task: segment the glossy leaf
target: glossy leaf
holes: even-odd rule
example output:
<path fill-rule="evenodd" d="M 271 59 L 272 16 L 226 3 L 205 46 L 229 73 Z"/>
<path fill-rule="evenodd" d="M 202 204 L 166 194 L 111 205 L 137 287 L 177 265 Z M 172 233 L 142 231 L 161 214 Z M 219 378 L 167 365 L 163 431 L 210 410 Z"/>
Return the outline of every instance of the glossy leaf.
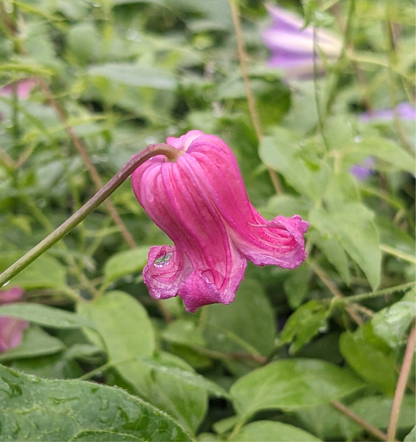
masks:
<path fill-rule="evenodd" d="M 316 335 L 322 330 L 326 330 L 327 326 L 327 319 L 329 312 L 329 304 L 322 304 L 315 300 L 312 300 L 301 306 L 290 316 L 283 329 L 280 336 L 280 341 L 283 343 L 291 343 L 290 350 L 291 354 L 295 353 L 305 345 Z"/>
<path fill-rule="evenodd" d="M 392 348 L 394 348 L 405 345 L 406 341 L 406 332 L 410 325 L 416 314 L 415 295 L 414 289 L 399 302 L 381 310 L 375 314 L 371 321 L 373 330 L 376 335 L 382 339 Z"/>
<path fill-rule="evenodd" d="M 262 410 L 273 409 L 293 410 L 326 403 L 342 397 L 355 391 L 363 386 L 362 382 L 348 371 L 322 360 L 302 359 L 289 359 L 275 362 L 255 370 L 240 379 L 232 386 L 230 393 L 234 401 L 235 408 L 242 419 L 247 419 L 255 413 Z"/>
<path fill-rule="evenodd" d="M 206 393 L 204 389 L 191 383 L 189 376 L 185 382 L 178 375 L 178 370 L 193 371 L 190 367 L 180 359 L 172 355 L 166 354 L 155 356 L 155 338 L 153 328 L 146 311 L 135 299 L 123 292 L 115 291 L 106 294 L 93 303 L 79 305 L 80 312 L 94 321 L 101 336 L 108 353 L 109 358 L 115 365 L 117 370 L 139 395 L 173 416 L 191 431 L 196 429 L 205 413 L 206 407 Z M 170 375 L 169 370 L 161 367 L 170 366 L 177 369 L 174 374 Z M 156 358 L 153 364 L 160 369 L 155 369 L 151 364 L 146 362 L 152 357 Z"/>
<path fill-rule="evenodd" d="M 0 365 L 0 401 L 3 405 L 0 420 L 2 431 L 0 435 L 0 441 L 21 440 L 40 440 L 45 442 L 60 440 L 91 440 L 92 434 L 97 435 L 101 432 L 113 434 L 115 440 L 181 441 L 190 441 L 191 439 L 180 426 L 167 415 L 141 400 L 128 394 L 122 390 L 82 381 L 56 381 L 44 380 L 32 375 L 24 375 Z"/>

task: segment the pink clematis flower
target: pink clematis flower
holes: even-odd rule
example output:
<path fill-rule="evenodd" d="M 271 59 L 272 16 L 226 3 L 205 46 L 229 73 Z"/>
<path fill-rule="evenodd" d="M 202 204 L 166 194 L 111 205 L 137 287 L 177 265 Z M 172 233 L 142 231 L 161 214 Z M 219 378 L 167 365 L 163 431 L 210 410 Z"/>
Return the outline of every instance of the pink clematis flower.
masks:
<path fill-rule="evenodd" d="M 174 242 L 175 246 L 155 246 L 150 249 L 148 263 L 143 271 L 143 277 L 151 296 L 156 299 L 164 299 L 179 295 L 184 301 L 187 311 L 194 312 L 201 306 L 214 303 L 230 304 L 234 299 L 235 293 L 244 275 L 247 258 L 258 266 L 273 265 L 291 269 L 301 264 L 306 257 L 303 236 L 309 225 L 297 215 L 290 218 L 278 216 L 271 221 L 265 220 L 250 204 L 236 160 L 230 148 L 219 138 L 193 129 L 181 138 L 167 137 L 167 144 L 178 150 L 178 158 L 171 162 L 163 156 L 157 156 L 145 162 L 132 174 L 132 186 L 137 199 L 149 216 Z"/>
<path fill-rule="evenodd" d="M 29 325 L 26 321 L 19 319 L 10 317 L 0 316 L 0 353 L 8 349 L 16 347 L 21 343 L 23 332 Z M 23 288 L 15 287 L 5 291 L 0 291 L 0 305 L 16 302 L 20 299 L 24 292 Z"/>

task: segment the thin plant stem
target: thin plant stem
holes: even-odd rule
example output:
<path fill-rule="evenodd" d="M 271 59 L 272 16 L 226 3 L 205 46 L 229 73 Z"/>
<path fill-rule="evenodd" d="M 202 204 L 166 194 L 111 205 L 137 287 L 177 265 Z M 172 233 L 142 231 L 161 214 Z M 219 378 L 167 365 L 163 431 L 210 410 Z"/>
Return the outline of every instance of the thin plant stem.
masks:
<path fill-rule="evenodd" d="M 416 285 L 416 281 L 411 282 L 392 287 L 372 292 L 365 293 L 346 297 L 336 299 L 336 303 L 351 303 L 360 302 L 364 300 L 371 299 L 376 297 L 390 295 L 396 292 L 401 291 L 406 291 L 412 287 Z"/>
<path fill-rule="evenodd" d="M 238 55 L 243 81 L 252 122 L 259 142 L 263 139 L 263 133 L 254 95 L 251 85 L 246 61 L 247 57 L 241 23 L 239 10 L 237 0 L 229 0 L 235 32 L 237 43 Z M 270 177 L 276 192 L 279 195 L 283 194 L 283 190 L 277 173 L 271 168 L 267 167 Z"/>
<path fill-rule="evenodd" d="M 387 245 L 383 244 L 380 244 L 379 248 L 384 252 L 394 256 L 398 258 L 416 265 L 416 259 L 414 256 L 396 249 Z"/>
<path fill-rule="evenodd" d="M 390 416 L 386 442 L 392 442 L 395 438 L 400 411 L 400 410 L 404 395 L 408 378 L 410 373 L 415 350 L 416 332 L 416 324 L 414 322 L 409 335 L 407 343 L 404 357 L 395 392 Z"/>
<path fill-rule="evenodd" d="M 103 183 L 97 170 L 91 160 L 85 147 L 73 128 L 73 127 L 69 125 L 64 111 L 58 103 L 49 87 L 42 78 L 37 79 L 37 83 L 46 96 L 51 105 L 55 110 L 61 120 L 65 124 L 65 129 L 77 150 L 87 167 L 91 178 L 97 190 L 103 187 Z M 128 244 L 130 248 L 135 248 L 136 244 L 132 236 L 117 211 L 114 205 L 110 200 L 106 200 L 105 203 L 108 211 L 111 217 L 120 230 L 120 232 Z"/>
<path fill-rule="evenodd" d="M 323 269 L 314 264 L 310 265 L 316 274 L 326 286 L 329 290 L 335 297 L 339 299 L 343 299 L 345 297 L 342 293 L 337 287 L 331 280 L 328 276 Z M 345 308 L 348 313 L 355 322 L 359 325 L 363 325 L 364 323 L 360 316 L 354 311 L 353 306 L 346 306 Z"/>
<path fill-rule="evenodd" d="M 387 441 L 387 434 L 383 432 L 359 416 L 339 401 L 331 401 L 330 403 L 333 408 L 340 412 L 363 428 L 369 433 L 383 441 Z"/>
<path fill-rule="evenodd" d="M 176 149 L 165 144 L 149 145 L 145 150 L 136 155 L 127 163 L 122 168 L 119 172 L 84 205 L 66 221 L 53 232 L 0 275 L 0 287 L 1 287 L 25 268 L 33 261 L 40 256 L 72 230 L 87 217 L 90 213 L 110 196 L 133 172 L 137 168 L 145 161 L 157 155 L 164 155 L 170 160 L 174 161 L 177 157 L 179 153 Z"/>

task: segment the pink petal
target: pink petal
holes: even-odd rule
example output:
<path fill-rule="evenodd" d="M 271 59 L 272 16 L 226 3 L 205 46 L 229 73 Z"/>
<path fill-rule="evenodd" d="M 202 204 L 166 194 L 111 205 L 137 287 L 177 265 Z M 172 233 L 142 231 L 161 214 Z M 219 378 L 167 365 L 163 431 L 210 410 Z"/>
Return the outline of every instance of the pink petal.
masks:
<path fill-rule="evenodd" d="M 4 291 L 0 290 L 0 305 L 4 304 L 11 303 L 18 301 L 22 296 L 24 292 L 24 289 L 20 287 L 13 287 L 6 291 Z"/>
<path fill-rule="evenodd" d="M 16 318 L 8 317 L 0 317 L 0 353 L 8 349 L 16 347 L 21 343 L 24 330 L 29 326 L 28 322 Z"/>

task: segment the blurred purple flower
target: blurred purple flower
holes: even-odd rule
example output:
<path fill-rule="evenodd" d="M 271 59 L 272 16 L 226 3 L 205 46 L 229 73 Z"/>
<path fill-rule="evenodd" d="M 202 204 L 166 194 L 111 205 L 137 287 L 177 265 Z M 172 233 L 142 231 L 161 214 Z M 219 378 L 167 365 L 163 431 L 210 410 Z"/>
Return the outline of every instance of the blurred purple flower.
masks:
<path fill-rule="evenodd" d="M 389 120 L 393 120 L 394 114 L 392 109 L 385 109 L 383 110 L 375 110 L 363 113 L 359 116 L 360 121 L 365 122 L 375 121 L 379 120 L 382 121 Z M 409 103 L 404 102 L 397 105 L 396 108 L 397 117 L 402 120 L 416 120 L 416 108 Z"/>
<path fill-rule="evenodd" d="M 364 159 L 360 165 L 353 165 L 350 169 L 350 173 L 355 176 L 358 180 L 363 181 L 367 180 L 371 175 L 373 173 L 372 169 L 375 163 L 374 159 L 372 157 L 368 157 Z"/>
<path fill-rule="evenodd" d="M 371 157 L 366 157 L 360 165 L 353 165 L 350 169 L 350 171 L 358 180 L 363 181 L 369 178 L 373 172 L 372 168 L 374 167 L 375 163 L 374 159 Z M 362 113 L 359 117 L 359 121 L 366 123 L 373 121 L 384 121 L 393 120 L 394 116 L 394 113 L 392 109 L 380 109 Z M 397 117 L 402 120 L 416 120 L 416 108 L 409 103 L 404 102 L 397 105 L 396 108 Z"/>
<path fill-rule="evenodd" d="M 313 28 L 309 27 L 303 28 L 305 19 L 295 14 L 277 6 L 268 5 L 267 9 L 273 21 L 271 26 L 262 32 L 262 37 L 264 44 L 271 50 L 272 55 L 268 63 L 271 67 L 282 69 L 288 77 L 296 78 L 303 77 L 312 77 L 314 73 L 314 45 Z M 334 60 L 338 58 L 341 52 L 342 44 L 340 40 L 327 31 L 316 29 L 316 39 L 319 55 L 323 54 L 327 59 Z M 319 73 L 324 71 L 322 60 L 317 58 L 316 63 Z"/>
<path fill-rule="evenodd" d="M 5 316 L 0 316 L 0 353 L 20 345 L 22 338 L 23 332 L 29 325 L 29 323 L 23 320 Z M 0 291 L 0 305 L 16 302 L 21 298 L 24 292 L 24 289 L 20 287 L 15 287 L 5 291 Z"/>

